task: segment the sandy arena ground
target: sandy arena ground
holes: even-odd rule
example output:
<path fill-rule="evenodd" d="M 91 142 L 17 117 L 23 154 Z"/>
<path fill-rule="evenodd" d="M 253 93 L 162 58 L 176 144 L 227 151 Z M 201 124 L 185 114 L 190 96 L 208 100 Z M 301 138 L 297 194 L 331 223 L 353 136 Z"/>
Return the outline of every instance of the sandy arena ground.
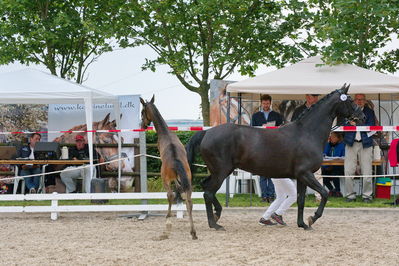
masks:
<path fill-rule="evenodd" d="M 165 219 L 161 217 L 151 217 L 143 221 L 118 217 L 121 213 L 98 213 L 64 214 L 56 221 L 51 221 L 48 214 L 1 214 L 0 221 L 2 228 L 0 235 L 1 265 L 54 265 L 58 264 L 79 265 L 245 265 L 345 265 L 399 265 L 399 209 L 359 211 L 345 210 L 326 210 L 325 214 L 314 226 L 314 231 L 305 231 L 296 227 L 296 209 L 290 209 L 285 217 L 288 227 L 267 227 L 258 225 L 258 220 L 265 209 L 247 209 L 226 209 L 219 223 L 225 226 L 226 231 L 215 231 L 208 228 L 205 212 L 195 212 L 194 219 L 199 240 L 193 241 L 189 234 L 189 226 L 187 218 L 180 220 L 173 218 L 173 229 L 169 239 L 161 241 L 157 240 L 165 226 Z M 306 210 L 306 217 L 315 210 Z"/>

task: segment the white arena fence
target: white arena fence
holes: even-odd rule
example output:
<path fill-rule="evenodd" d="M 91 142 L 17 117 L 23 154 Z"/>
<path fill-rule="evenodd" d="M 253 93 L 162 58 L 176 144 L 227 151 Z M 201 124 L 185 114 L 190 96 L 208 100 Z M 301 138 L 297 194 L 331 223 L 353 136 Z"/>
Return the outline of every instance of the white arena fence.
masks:
<path fill-rule="evenodd" d="M 146 193 L 142 192 L 136 193 L 86 193 L 60 194 L 55 192 L 51 194 L 36 194 L 0 195 L 0 201 L 51 201 L 51 206 L 0 206 L 0 213 L 50 213 L 50 218 L 53 220 L 57 220 L 60 213 L 71 212 L 142 212 L 141 216 L 144 218 L 151 211 L 168 211 L 168 204 L 147 204 L 144 200 L 155 199 L 167 199 L 167 192 L 158 192 Z M 59 205 L 59 200 L 104 200 L 119 199 L 132 200 L 134 199 L 143 200 L 143 204 L 137 205 Z M 183 218 L 184 211 L 187 211 L 184 202 L 176 205 L 172 205 L 172 211 L 175 211 L 177 218 Z M 205 210 L 205 204 L 193 204 L 193 210 Z M 192 192 L 192 198 L 194 199 L 203 198 L 203 192 Z"/>

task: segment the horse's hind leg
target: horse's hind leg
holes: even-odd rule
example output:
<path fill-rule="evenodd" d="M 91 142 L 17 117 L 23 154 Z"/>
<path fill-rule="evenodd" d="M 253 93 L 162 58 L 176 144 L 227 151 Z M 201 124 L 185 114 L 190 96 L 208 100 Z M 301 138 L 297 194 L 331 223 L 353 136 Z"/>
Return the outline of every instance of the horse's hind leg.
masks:
<path fill-rule="evenodd" d="M 193 221 L 192 214 L 193 205 L 191 195 L 192 192 L 191 191 L 187 191 L 186 194 L 186 205 L 187 211 L 189 215 L 190 226 L 191 230 L 190 232 L 193 240 L 194 240 L 198 239 L 196 234 L 196 230 L 195 230 Z"/>
<path fill-rule="evenodd" d="M 217 222 L 221 215 L 222 209 L 221 205 L 216 197 L 216 193 L 222 184 L 224 179 L 234 170 L 226 170 L 224 174 L 219 173 L 214 175 L 213 173 L 201 184 L 204 189 L 204 197 L 206 208 L 209 227 L 218 230 L 224 230 L 223 226 L 218 225 Z M 213 205 L 215 208 L 215 213 L 213 213 Z"/>
<path fill-rule="evenodd" d="M 297 197 L 298 210 L 297 223 L 298 227 L 301 227 L 305 229 L 305 230 L 309 228 L 308 227 L 304 222 L 303 217 L 305 198 L 306 189 L 306 185 L 301 182 L 302 181 L 297 180 L 297 185 L 298 199 Z"/>
<path fill-rule="evenodd" d="M 163 233 L 161 237 L 161 240 L 170 238 L 169 237 L 172 229 L 172 225 L 170 219 L 170 218 L 172 215 L 171 209 L 174 199 L 174 194 L 171 188 L 171 185 L 169 181 L 165 181 L 164 179 L 164 186 L 167 191 L 167 196 L 169 205 L 168 206 L 168 211 L 166 217 L 166 229 Z"/>

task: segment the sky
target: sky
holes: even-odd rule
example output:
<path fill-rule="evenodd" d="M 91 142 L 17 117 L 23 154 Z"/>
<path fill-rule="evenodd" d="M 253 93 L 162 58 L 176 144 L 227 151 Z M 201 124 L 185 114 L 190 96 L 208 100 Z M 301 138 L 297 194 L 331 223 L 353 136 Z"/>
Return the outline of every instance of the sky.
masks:
<path fill-rule="evenodd" d="M 150 100 L 153 95 L 155 95 L 155 103 L 165 120 L 166 119 L 197 119 L 201 118 L 200 109 L 200 98 L 198 94 L 191 92 L 184 87 L 172 74 L 168 74 L 169 68 L 166 66 L 159 66 L 155 72 L 148 70 L 142 72 L 141 67 L 145 61 L 145 58 L 155 58 L 155 54 L 150 47 L 140 47 L 121 49 L 103 54 L 93 63 L 89 66 L 87 78 L 83 85 L 117 95 L 139 95 L 146 100 Z M 0 66 L 0 73 L 23 69 L 28 66 L 17 63 Z M 48 73 L 50 72 L 43 66 L 37 65 L 31 65 L 27 67 L 41 70 Z M 232 80 L 241 80 L 247 77 L 242 77 L 238 74 L 234 74 L 227 79 Z M 266 68 L 261 68 L 257 71 L 263 73 L 267 71 Z"/>

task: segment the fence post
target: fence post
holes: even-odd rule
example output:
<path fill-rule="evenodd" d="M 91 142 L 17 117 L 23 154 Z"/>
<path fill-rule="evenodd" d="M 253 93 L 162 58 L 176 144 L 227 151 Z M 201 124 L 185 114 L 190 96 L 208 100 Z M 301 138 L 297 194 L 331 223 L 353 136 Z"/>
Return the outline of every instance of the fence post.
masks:
<path fill-rule="evenodd" d="M 141 153 L 140 160 L 140 184 L 141 192 L 147 192 L 147 167 L 146 146 L 146 133 L 145 131 L 141 131 L 140 133 L 139 131 L 140 147 L 140 155 Z M 143 211 L 141 215 L 140 215 L 138 219 L 142 220 L 146 218 L 148 214 L 148 211 Z M 147 200 L 143 200 L 141 201 L 143 205 L 146 205 L 148 201 Z"/>
<path fill-rule="evenodd" d="M 58 206 L 58 201 L 59 200 L 55 199 L 51 201 L 51 207 L 53 208 L 57 208 Z M 57 220 L 58 216 L 58 212 L 51 212 L 51 220 Z M 57 192 L 53 192 L 53 195 L 57 195 L 58 194 Z"/>

